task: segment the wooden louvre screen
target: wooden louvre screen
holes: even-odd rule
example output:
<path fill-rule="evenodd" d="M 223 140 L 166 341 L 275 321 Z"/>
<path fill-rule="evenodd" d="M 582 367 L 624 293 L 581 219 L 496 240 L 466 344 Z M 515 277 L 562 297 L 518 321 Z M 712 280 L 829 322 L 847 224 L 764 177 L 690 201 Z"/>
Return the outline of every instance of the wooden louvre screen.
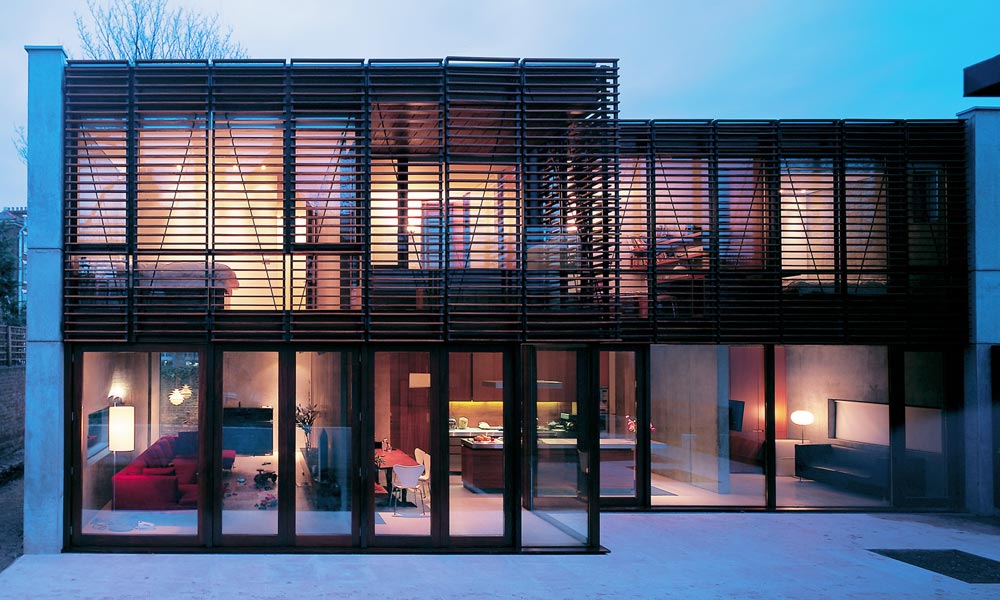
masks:
<path fill-rule="evenodd" d="M 618 117 L 618 68 L 616 60 L 456 58 L 441 60 L 331 60 L 107 63 L 70 61 L 65 73 L 65 338 L 70 341 L 345 341 L 388 340 L 705 342 L 710 343 L 957 343 L 965 339 L 966 235 L 964 128 L 960 121 L 621 121 Z"/>

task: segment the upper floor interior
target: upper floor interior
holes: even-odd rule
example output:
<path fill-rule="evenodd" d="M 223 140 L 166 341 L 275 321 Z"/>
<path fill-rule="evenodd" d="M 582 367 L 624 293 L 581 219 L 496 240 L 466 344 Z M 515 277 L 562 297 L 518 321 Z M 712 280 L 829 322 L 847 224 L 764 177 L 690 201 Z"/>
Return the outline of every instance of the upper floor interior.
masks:
<path fill-rule="evenodd" d="M 138 319 L 144 312 L 214 317 L 186 322 L 190 335 L 245 325 L 244 311 L 268 316 L 274 335 L 292 332 L 288 315 L 308 315 L 310 336 L 370 334 L 383 326 L 405 338 L 434 339 L 482 332 L 484 320 L 496 326 L 486 337 L 572 339 L 593 325 L 597 339 L 716 339 L 759 332 L 761 313 L 783 321 L 759 336 L 773 341 L 873 336 L 871 341 L 951 331 L 964 319 L 966 248 L 964 129 L 960 121 L 631 121 L 619 120 L 617 61 L 449 59 L 442 61 L 326 61 L 181 63 L 69 63 L 65 70 L 65 221 L 67 338 L 83 339 L 179 332 L 171 319 Z M 850 325 L 875 309 L 892 322 Z"/>

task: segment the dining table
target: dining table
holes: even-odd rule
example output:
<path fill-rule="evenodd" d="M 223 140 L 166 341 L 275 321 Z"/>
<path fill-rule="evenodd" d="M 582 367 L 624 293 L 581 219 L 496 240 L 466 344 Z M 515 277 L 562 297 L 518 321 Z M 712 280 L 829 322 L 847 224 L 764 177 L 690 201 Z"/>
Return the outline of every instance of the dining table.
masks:
<path fill-rule="evenodd" d="M 385 485 L 385 489 L 388 490 L 388 496 L 391 498 L 393 492 L 392 477 L 392 470 L 395 465 L 407 466 L 416 466 L 419 464 L 414 457 L 399 449 L 394 449 L 387 451 L 380 449 L 376 449 L 374 458 L 377 468 L 384 473 Z M 403 490 L 402 501 L 406 502 L 406 490 Z"/>

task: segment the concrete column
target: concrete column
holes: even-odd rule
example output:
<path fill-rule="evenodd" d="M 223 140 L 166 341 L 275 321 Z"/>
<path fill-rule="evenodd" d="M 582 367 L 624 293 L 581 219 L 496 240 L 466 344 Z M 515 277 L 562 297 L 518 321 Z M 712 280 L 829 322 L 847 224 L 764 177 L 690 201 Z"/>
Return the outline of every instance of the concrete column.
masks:
<path fill-rule="evenodd" d="M 32 229 L 28 241 L 28 276 L 26 352 L 24 518 L 24 549 L 26 553 L 59 553 L 64 546 L 65 382 L 64 350 L 62 341 L 63 177 L 63 72 L 66 56 L 61 47 L 28 46 L 28 135 L 27 200 Z"/>
<path fill-rule="evenodd" d="M 966 509 L 977 514 L 993 514 L 996 510 L 993 499 L 995 470 L 999 459 L 993 453 L 992 398 L 990 347 L 1000 344 L 1000 244 L 996 240 L 996 232 L 1000 227 L 1000 108 L 975 108 L 962 113 L 958 116 L 966 120 L 968 168 L 969 225 L 969 257 L 970 345 L 966 353 L 965 369 L 964 428 L 965 447 Z"/>

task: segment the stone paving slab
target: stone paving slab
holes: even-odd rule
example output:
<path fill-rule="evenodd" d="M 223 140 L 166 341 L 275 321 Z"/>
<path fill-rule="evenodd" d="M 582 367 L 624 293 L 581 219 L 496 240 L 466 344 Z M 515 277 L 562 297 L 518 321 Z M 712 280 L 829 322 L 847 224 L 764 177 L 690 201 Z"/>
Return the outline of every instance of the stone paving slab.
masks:
<path fill-rule="evenodd" d="M 870 552 L 872 548 L 956 549 L 1000 561 L 1000 527 L 994 522 L 954 516 L 802 513 L 790 514 L 673 513 L 661 514 L 616 513 L 602 515 L 602 537 L 610 555 L 229 555 L 73 554 L 23 556 L 0 575 L 0 598 L 35 599 L 180 599 L 393 598 L 464 598 L 470 600 L 501 598 L 575 599 L 586 598 L 806 598 L 911 599 L 999 598 L 1000 585 L 969 584 Z"/>

